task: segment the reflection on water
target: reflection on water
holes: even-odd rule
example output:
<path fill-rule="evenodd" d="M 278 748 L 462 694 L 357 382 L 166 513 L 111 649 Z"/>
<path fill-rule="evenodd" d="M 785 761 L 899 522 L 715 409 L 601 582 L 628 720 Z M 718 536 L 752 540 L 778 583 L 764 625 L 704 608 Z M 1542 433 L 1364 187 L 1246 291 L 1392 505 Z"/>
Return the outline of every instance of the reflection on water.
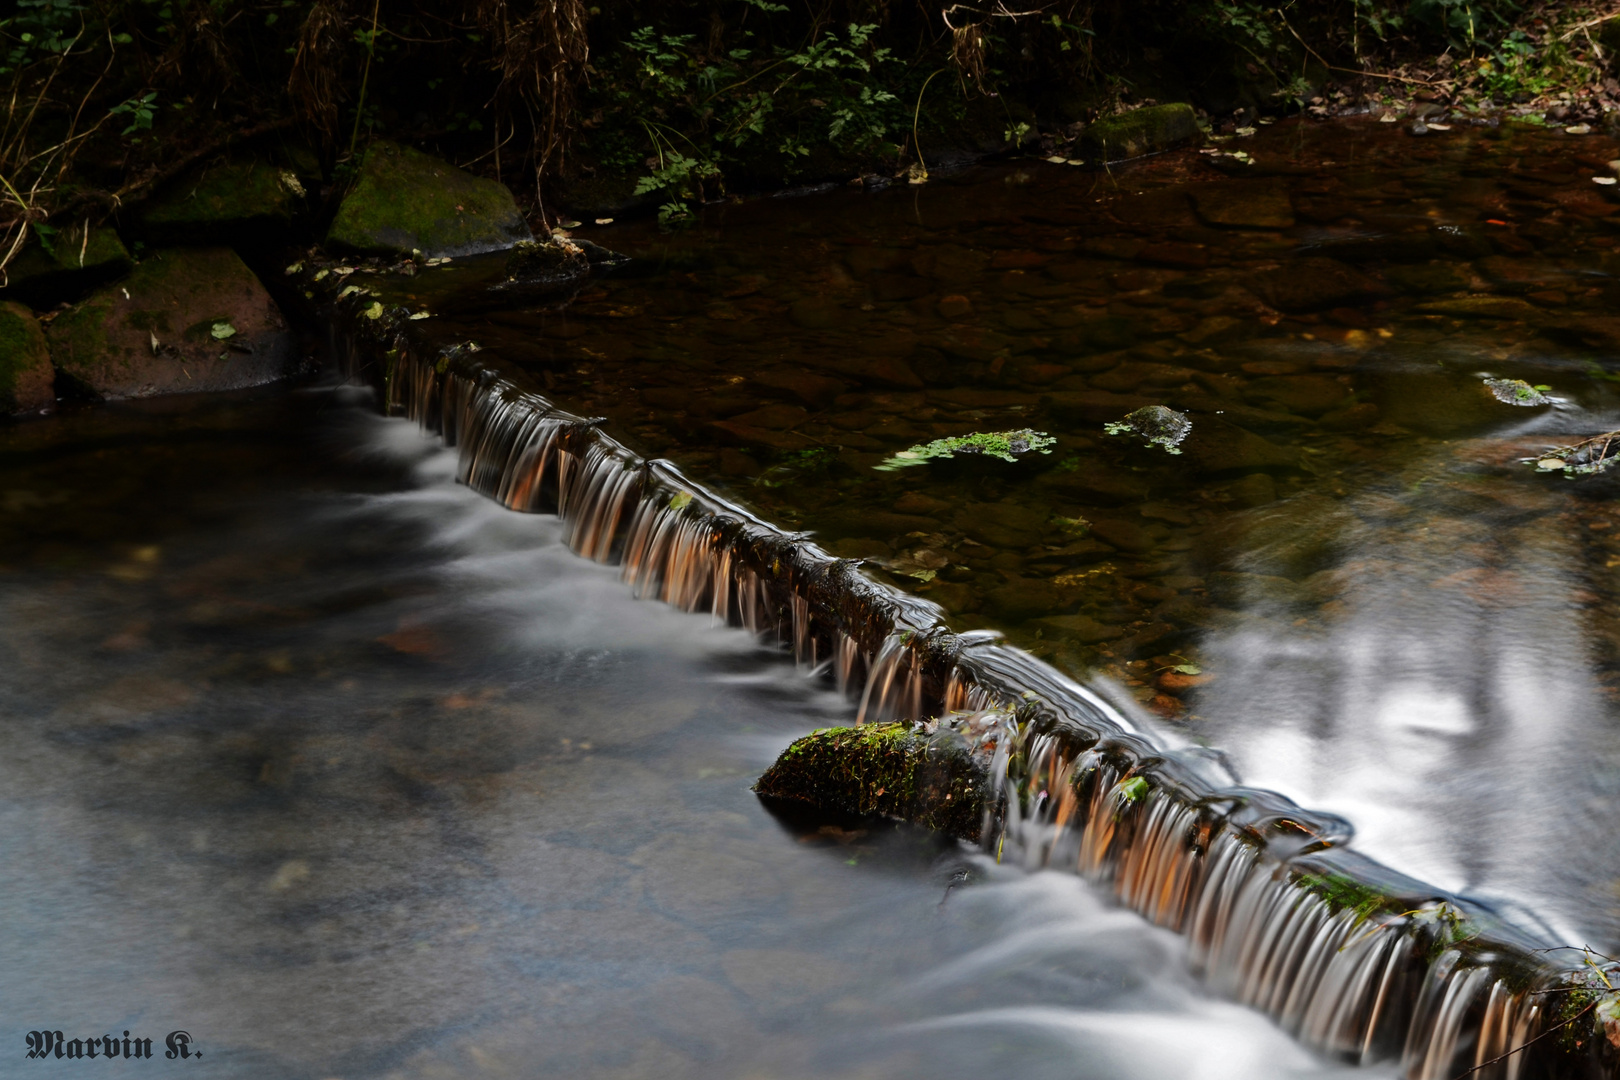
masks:
<path fill-rule="evenodd" d="M 175 1028 L 192 1032 L 214 1075 L 253 1077 L 403 1076 L 783 1077 L 964 1076 L 1318 1076 L 1333 1073 L 1257 1016 L 1203 996 L 1184 973 L 1180 940 L 1102 903 L 1069 876 L 1015 874 L 912 831 L 786 826 L 764 813 L 747 786 L 791 737 L 848 716 L 849 706 L 742 633 L 630 597 L 615 573 L 569 554 L 555 519 L 508 514 L 451 482 L 451 458 L 404 423 L 375 420 L 343 390 L 127 405 L 7 430 L 0 563 L 0 713 L 0 960 L 6 1041 L 45 1024 L 77 1037 L 127 1030 L 158 1039 Z M 62 1076 L 130 1074 L 137 1065 L 36 1062 Z"/>
<path fill-rule="evenodd" d="M 1226 748 L 1244 778 L 1351 817 L 1361 849 L 1423 879 L 1532 907 L 1571 940 L 1620 943 L 1620 855 L 1606 812 L 1616 792 L 1620 534 L 1606 482 L 1536 475 L 1517 460 L 1617 425 L 1620 200 L 1593 182 L 1620 153 L 1612 137 L 1481 124 L 1424 140 L 1373 122 L 1277 125 L 1244 144 L 1257 163 L 1224 172 L 1188 151 L 1099 174 L 1030 160 L 907 188 L 714 208 L 697 228 L 667 236 L 639 224 L 589 234 L 643 261 L 566 302 L 476 301 L 463 287 L 489 272 L 474 262 L 376 285 L 435 308 L 424 328 L 443 342 L 469 340 L 532 372 L 566 408 L 607 416 L 612 433 L 639 451 L 666 456 L 784 527 L 810 529 L 828 549 L 943 605 L 957 630 L 992 626 L 1071 674 L 1108 678 L 1170 737 Z M 1009 464 L 961 461 L 885 474 L 872 467 L 906 445 L 964 432 L 1033 427 L 1058 436 L 1052 457 Z M 1178 457 L 1103 432 L 1103 423 L 1155 402 L 1187 412 L 1195 430 Z M 1523 409 L 1492 395 L 1487 376 L 1550 386 L 1553 404 Z"/>

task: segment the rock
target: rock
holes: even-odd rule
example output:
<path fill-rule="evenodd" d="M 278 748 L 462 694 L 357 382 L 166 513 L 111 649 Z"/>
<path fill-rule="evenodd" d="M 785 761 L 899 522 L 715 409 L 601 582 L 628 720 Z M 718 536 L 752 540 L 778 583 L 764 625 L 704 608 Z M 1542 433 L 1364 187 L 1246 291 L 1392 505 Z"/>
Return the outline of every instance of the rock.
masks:
<path fill-rule="evenodd" d="M 1109 162 L 1146 155 L 1201 141 L 1202 137 L 1193 108 L 1183 102 L 1139 108 L 1091 123 L 1081 134 L 1080 145 L 1083 154 Z"/>
<path fill-rule="evenodd" d="M 1297 451 L 1281 446 L 1217 417 L 1200 417 L 1198 425 L 1181 447 L 1190 463 L 1199 472 L 1210 475 L 1294 469 L 1300 465 Z"/>
<path fill-rule="evenodd" d="M 790 393 L 812 408 L 824 408 L 831 404 L 836 397 L 847 389 L 847 383 L 802 371 L 777 371 L 773 372 L 758 372 L 750 376 L 751 381 L 764 386 Z"/>
<path fill-rule="evenodd" d="M 1039 541 L 1048 528 L 1049 510 L 1004 502 L 1000 503 L 976 503 L 965 506 L 954 516 L 954 525 L 975 540 L 996 548 L 1025 548 Z"/>
<path fill-rule="evenodd" d="M 30 310 L 21 304 L 0 301 L 0 414 L 13 414 L 47 412 L 55 408 L 54 373 L 44 332 Z"/>
<path fill-rule="evenodd" d="M 1294 260 L 1279 268 L 1254 274 L 1247 286 L 1270 306 L 1285 311 L 1305 311 L 1339 306 L 1367 297 L 1384 295 L 1389 291 L 1383 284 L 1344 263 L 1321 257 L 1307 257 Z"/>
<path fill-rule="evenodd" d="M 1055 419 L 1073 424 L 1106 422 L 1154 404 L 1153 399 L 1139 396 L 1116 394 L 1098 390 L 1082 391 L 1057 391 L 1043 397 L 1041 402 Z"/>
<path fill-rule="evenodd" d="M 75 299 L 91 288 L 123 275 L 134 267 L 133 260 L 116 232 L 109 228 L 91 227 L 86 241 L 84 226 L 62 228 L 54 237 L 50 252 L 36 240 L 28 244 L 6 270 L 6 287 L 0 293 L 6 300 L 18 300 L 41 311 L 62 301 Z"/>
<path fill-rule="evenodd" d="M 1040 629 L 1046 638 L 1077 641 L 1084 644 L 1094 644 L 1120 637 L 1125 631 L 1120 627 L 1104 623 L 1085 615 L 1049 616 L 1032 620 L 1031 626 Z"/>
<path fill-rule="evenodd" d="M 961 734 L 945 729 L 931 735 L 916 731 L 907 723 L 824 729 L 795 741 L 760 778 L 753 788 L 760 797 L 808 804 L 820 810 L 859 815 L 879 814 L 909 821 L 970 841 L 977 841 L 983 822 L 984 796 L 989 787 L 988 774 Z"/>
<path fill-rule="evenodd" d="M 1211 597 L 1224 607 L 1238 609 L 1256 606 L 1291 606 L 1304 602 L 1307 598 L 1304 590 L 1289 578 L 1272 575 L 1218 571 L 1208 575 L 1207 584 Z"/>
<path fill-rule="evenodd" d="M 1229 490 L 1237 504 L 1246 508 L 1252 508 L 1268 504 L 1275 501 L 1277 497 L 1275 482 L 1271 476 L 1263 472 L 1255 472 L 1242 477 L 1230 485 Z"/>
<path fill-rule="evenodd" d="M 1064 494 L 1073 495 L 1108 503 L 1126 503 L 1137 502 L 1147 497 L 1150 489 L 1148 483 L 1132 474 L 1090 461 L 1080 461 L 1072 468 L 1057 467 L 1040 475 L 1035 483 L 1041 488 Z"/>
<path fill-rule="evenodd" d="M 1280 184 L 1272 181 L 1260 182 L 1228 181 L 1199 185 L 1192 188 L 1192 200 L 1199 216 L 1207 225 L 1232 228 L 1285 229 L 1295 226 L 1295 214 L 1286 189 Z"/>
<path fill-rule="evenodd" d="M 818 297 L 805 297 L 790 304 L 789 315 L 793 322 L 802 328 L 816 330 L 830 329 L 838 326 L 845 321 L 845 315 L 841 306 Z"/>
<path fill-rule="evenodd" d="M 561 237 L 552 237 L 544 241 L 520 240 L 513 244 L 506 259 L 505 270 L 508 282 L 523 284 L 558 285 L 571 283 L 582 279 L 590 273 L 592 261 L 583 246 Z"/>
<path fill-rule="evenodd" d="M 729 418 L 732 423 L 772 430 L 784 431 L 795 427 L 806 420 L 810 414 L 803 407 L 784 404 L 774 404 L 748 412 L 736 415 Z"/>
<path fill-rule="evenodd" d="M 1047 615 L 1071 602 L 1071 591 L 1040 578 L 1013 577 L 1002 585 L 987 591 L 985 598 L 987 612 L 1011 622 L 1018 623 L 1037 616 Z"/>
<path fill-rule="evenodd" d="M 958 294 L 953 294 L 942 297 L 937 306 L 937 310 L 941 317 L 947 320 L 962 320 L 973 313 L 973 306 L 968 297 Z"/>
<path fill-rule="evenodd" d="M 1449 437 L 1481 430 L 1508 419 L 1513 407 L 1497 401 L 1489 389 L 1474 379 L 1453 375 L 1415 371 L 1386 371 L 1374 376 L 1374 389 L 1383 421 L 1427 435 Z"/>
<path fill-rule="evenodd" d="M 1522 320 L 1537 317 L 1541 313 L 1533 304 L 1515 297 L 1486 295 L 1450 298 L 1426 302 L 1415 306 L 1414 310 L 1421 313 L 1448 315 L 1455 318 L 1480 318 Z"/>
<path fill-rule="evenodd" d="M 1381 412 L 1377 405 L 1370 402 L 1360 402 L 1326 413 L 1320 419 L 1321 426 L 1330 430 L 1341 431 L 1352 431 L 1369 427 L 1378 422 L 1381 417 Z"/>
<path fill-rule="evenodd" d="M 1468 278 L 1459 267 L 1451 263 L 1436 262 L 1425 265 L 1409 266 L 1393 266 L 1385 269 L 1384 275 L 1388 283 L 1400 293 L 1430 294 L 1462 291 L 1468 287 Z"/>
<path fill-rule="evenodd" d="M 121 285 L 104 287 L 78 307 L 60 315 L 47 333 L 55 362 L 63 372 L 102 397 L 116 399 L 182 392 L 227 390 L 267 383 L 289 375 L 295 366 L 294 339 L 281 313 L 256 276 L 226 247 L 159 251 L 145 259 Z"/>
<path fill-rule="evenodd" d="M 308 198 L 301 182 L 292 171 L 256 162 L 217 164 L 192 173 L 170 186 L 144 205 L 137 220 L 138 234 L 152 244 L 221 243 L 260 239 L 285 239 L 286 231 L 305 209 Z"/>
<path fill-rule="evenodd" d="M 1151 405 L 1133 411 L 1121 420 L 1104 424 L 1104 430 L 1111 435 L 1133 434 L 1152 445 L 1156 445 L 1173 454 L 1180 454 L 1179 445 L 1193 429 L 1192 422 L 1183 414 L 1163 405 Z"/>
<path fill-rule="evenodd" d="M 1318 416 L 1345 403 L 1351 392 L 1350 387 L 1340 382 L 1335 376 L 1315 374 L 1262 377 L 1252 381 L 1246 395 L 1252 400 L 1306 416 Z"/>
<path fill-rule="evenodd" d="M 1308 250 L 1320 255 L 1348 262 L 1364 262 L 1425 263 L 1436 257 L 1439 248 L 1428 229 L 1412 232 L 1388 233 L 1323 240 L 1311 245 Z"/>
<path fill-rule="evenodd" d="M 1093 518 L 1091 522 L 1091 533 L 1097 538 L 1119 550 L 1135 554 L 1146 554 L 1155 548 L 1155 539 L 1149 531 L 1138 523 L 1122 519 Z"/>
<path fill-rule="evenodd" d="M 362 254 L 403 255 L 418 250 L 430 257 L 458 256 L 503 249 L 533 237 L 506 186 L 476 177 L 435 157 L 386 141 L 377 141 L 367 150 L 354 186 L 344 198 L 325 240 L 330 247 Z"/>

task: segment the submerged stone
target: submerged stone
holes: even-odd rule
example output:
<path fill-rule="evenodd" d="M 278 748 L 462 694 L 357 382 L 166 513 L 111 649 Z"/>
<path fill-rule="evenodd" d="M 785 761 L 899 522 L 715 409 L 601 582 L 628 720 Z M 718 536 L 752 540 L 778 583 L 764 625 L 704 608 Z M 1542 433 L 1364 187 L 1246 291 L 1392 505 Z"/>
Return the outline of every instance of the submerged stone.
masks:
<path fill-rule="evenodd" d="M 1358 299 L 1386 294 L 1389 290 L 1380 282 L 1343 262 L 1323 257 L 1307 257 L 1294 260 L 1281 268 L 1257 273 L 1249 281 L 1249 288 L 1269 305 L 1283 311 L 1306 311 L 1343 305 Z"/>
<path fill-rule="evenodd" d="M 65 227 L 55 234 L 48 250 L 38 239 L 27 244 L 6 270 L 5 288 L 0 295 L 9 300 L 19 300 L 40 310 L 76 297 L 89 289 L 127 273 L 135 263 L 116 232 L 109 228 L 89 226 L 87 237 L 85 226 Z"/>
<path fill-rule="evenodd" d="M 1110 162 L 1163 151 L 1200 141 L 1201 134 L 1193 108 L 1185 103 L 1172 103 L 1140 108 L 1098 121 L 1088 126 L 1082 134 L 1080 142 L 1083 154 Z"/>
<path fill-rule="evenodd" d="M 170 186 L 144 207 L 139 219 L 139 229 L 151 243 L 164 244 L 229 241 L 242 239 L 279 237 L 306 208 L 307 192 L 293 171 L 255 161 L 220 164 L 196 172 Z"/>
<path fill-rule="evenodd" d="M 1497 400 L 1507 404 L 1525 407 L 1533 407 L 1551 404 L 1552 399 L 1543 392 L 1551 388 L 1547 386 L 1534 386 L 1520 379 L 1509 379 L 1489 378 L 1484 380 L 1484 384 Z"/>
<path fill-rule="evenodd" d="M 291 374 L 295 360 L 294 341 L 285 319 L 261 283 L 234 252 L 224 247 L 159 251 L 143 261 L 122 284 L 104 287 L 82 304 L 56 318 L 47 335 L 59 369 L 96 394 L 115 399 L 187 392 L 228 390 L 267 383 Z"/>
<path fill-rule="evenodd" d="M 552 285 L 580 280 L 590 273 L 591 261 L 585 249 L 580 245 L 560 236 L 554 236 L 543 241 L 520 240 L 512 246 L 507 257 L 505 267 L 508 281 L 515 283 Z"/>
<path fill-rule="evenodd" d="M 1270 182 L 1259 183 L 1236 181 L 1228 181 L 1193 187 L 1192 197 L 1199 216 L 1206 224 L 1228 228 L 1286 229 L 1295 226 L 1295 214 L 1287 190 L 1279 184 Z"/>
<path fill-rule="evenodd" d="M 0 415 L 50 411 L 55 406 L 54 373 L 44 332 L 28 307 L 14 302 L 0 302 Z"/>
<path fill-rule="evenodd" d="M 978 840 L 983 823 L 985 791 L 989 784 L 988 774 L 962 734 L 944 727 L 931 734 L 906 722 L 820 730 L 794 742 L 760 778 L 753 788 L 762 797 L 806 803 L 823 811 L 862 815 L 882 815 L 905 820 L 970 841 Z"/>
<path fill-rule="evenodd" d="M 325 240 L 330 247 L 362 254 L 405 255 L 417 250 L 430 257 L 459 256 L 506 249 L 533 236 L 505 185 L 476 177 L 434 156 L 387 141 L 377 141 L 367 150 L 354 186 L 344 198 Z"/>
<path fill-rule="evenodd" d="M 1119 421 L 1105 424 L 1104 429 L 1110 435 L 1135 434 L 1151 445 L 1157 445 L 1172 454 L 1180 454 L 1179 445 L 1193 429 L 1192 422 L 1183 414 L 1164 405 L 1152 405 L 1135 410 Z"/>

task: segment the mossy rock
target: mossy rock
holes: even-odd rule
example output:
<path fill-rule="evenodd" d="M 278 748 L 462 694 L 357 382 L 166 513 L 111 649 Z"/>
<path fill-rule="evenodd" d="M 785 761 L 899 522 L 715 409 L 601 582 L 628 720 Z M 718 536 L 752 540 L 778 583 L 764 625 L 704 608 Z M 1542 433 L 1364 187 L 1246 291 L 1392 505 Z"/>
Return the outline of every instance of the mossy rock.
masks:
<path fill-rule="evenodd" d="M 48 333 L 52 354 L 60 370 L 97 395 L 112 399 L 241 388 L 270 382 L 292 373 L 295 360 L 294 341 L 285 319 L 258 279 L 232 250 L 224 248 L 168 249 L 147 257 L 123 283 L 105 287 L 54 321 Z"/>
<path fill-rule="evenodd" d="M 307 196 L 302 183 L 292 171 L 254 162 L 212 164 L 167 187 L 144 207 L 139 219 L 140 233 L 154 244 L 223 242 L 281 237 L 306 208 Z"/>
<path fill-rule="evenodd" d="M 505 249 L 533 237 L 506 186 L 474 176 L 440 159 L 390 142 L 378 141 L 367 150 L 354 185 L 341 204 L 325 241 L 332 249 L 367 255 L 408 255 L 415 249 L 431 257 L 458 256 Z"/>
<path fill-rule="evenodd" d="M 93 287 L 121 276 L 133 268 L 134 262 L 117 233 L 110 228 L 89 227 L 87 240 L 84 224 L 64 228 L 55 233 L 49 251 L 36 239 L 30 241 L 6 269 L 6 286 L 0 293 L 0 297 L 25 303 L 37 309 L 45 309 L 65 300 L 75 299 Z"/>
<path fill-rule="evenodd" d="M 577 281 L 590 273 L 591 261 L 585 249 L 572 241 L 559 237 L 553 237 L 545 241 L 522 240 L 511 247 L 506 260 L 506 272 L 508 281 L 537 284 L 553 284 Z"/>
<path fill-rule="evenodd" d="M 30 309 L 16 302 L 0 302 L 0 413 L 9 414 L 47 412 L 55 406 L 54 373 L 44 332 Z"/>
<path fill-rule="evenodd" d="M 807 803 L 825 811 L 862 815 L 882 815 L 909 821 L 968 841 L 977 841 L 982 827 L 987 774 L 972 758 L 962 737 L 950 731 L 929 735 L 914 730 L 910 724 L 898 723 L 820 730 L 794 742 L 760 778 L 753 789 L 761 796 Z"/>
<path fill-rule="evenodd" d="M 1086 128 L 1081 137 L 1082 152 L 1089 158 L 1093 157 L 1106 162 L 1118 161 L 1163 151 L 1200 141 L 1202 137 L 1193 108 L 1186 103 L 1171 103 L 1140 108 L 1097 121 Z"/>

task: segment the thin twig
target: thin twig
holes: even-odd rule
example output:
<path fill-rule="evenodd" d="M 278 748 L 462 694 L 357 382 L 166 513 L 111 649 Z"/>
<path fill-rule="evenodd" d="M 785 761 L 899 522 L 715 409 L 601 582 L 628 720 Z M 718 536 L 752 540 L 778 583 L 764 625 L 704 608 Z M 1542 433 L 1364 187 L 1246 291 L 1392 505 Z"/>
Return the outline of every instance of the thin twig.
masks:
<path fill-rule="evenodd" d="M 1495 1064 L 1524 1050 L 1544 1038 L 1571 1024 L 1596 1008 L 1600 1001 L 1594 1001 L 1574 1016 L 1515 1048 L 1475 1066 L 1457 1075 L 1453 1080 L 1461 1080 L 1486 1067 Z"/>
<path fill-rule="evenodd" d="M 1294 29 L 1279 9 L 1278 14 L 1284 25 L 1308 53 L 1324 66 L 1330 70 L 1424 86 L 1443 86 L 1450 85 L 1450 79 L 1437 82 L 1415 79 L 1404 76 L 1353 69 L 1331 64 L 1319 55 Z"/>

